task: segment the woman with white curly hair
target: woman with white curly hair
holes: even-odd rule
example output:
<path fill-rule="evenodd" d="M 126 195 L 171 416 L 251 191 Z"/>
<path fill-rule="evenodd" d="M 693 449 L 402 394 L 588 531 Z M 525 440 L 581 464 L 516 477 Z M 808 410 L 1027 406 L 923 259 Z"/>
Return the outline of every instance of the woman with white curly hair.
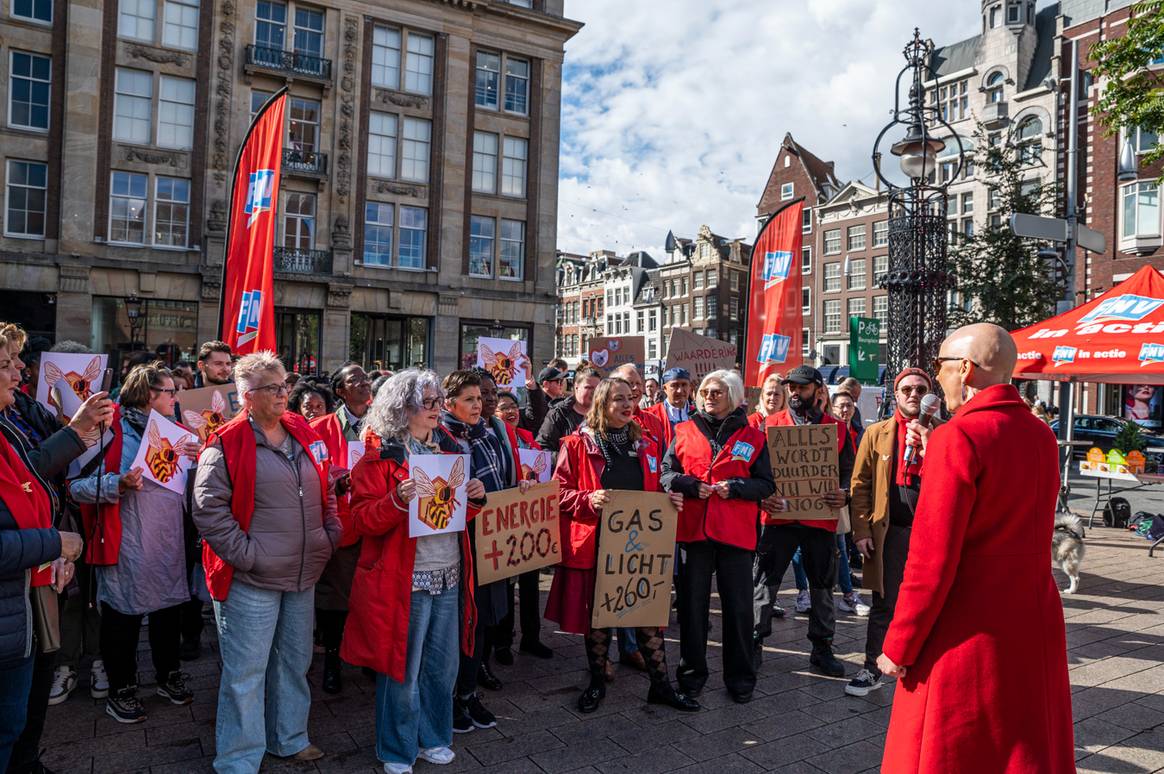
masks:
<path fill-rule="evenodd" d="M 376 671 L 376 753 L 388 774 L 410 773 L 417 758 L 440 765 L 452 762 L 453 696 L 461 652 L 472 654 L 476 627 L 472 551 L 466 531 L 413 538 L 409 536 L 408 506 L 418 493 L 407 462 L 411 454 L 461 453 L 460 447 L 440 426 L 445 393 L 435 372 L 412 368 L 392 376 L 379 390 L 368 414 L 369 428 L 381 438 L 379 454 L 366 454 L 352 470 L 352 524 L 363 540 L 349 600 L 349 612 L 341 648 L 343 661 Z M 485 502 L 485 486 L 477 479 L 468 481 L 469 519 Z"/>

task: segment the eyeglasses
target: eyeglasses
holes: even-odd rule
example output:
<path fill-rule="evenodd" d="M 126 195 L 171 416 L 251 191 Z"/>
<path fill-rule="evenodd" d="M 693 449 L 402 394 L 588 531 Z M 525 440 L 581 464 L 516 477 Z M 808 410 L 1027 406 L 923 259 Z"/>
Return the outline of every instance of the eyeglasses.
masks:
<path fill-rule="evenodd" d="M 365 377 L 355 377 L 345 380 L 345 386 L 350 387 L 357 387 L 370 385 L 372 381 Z"/>
<path fill-rule="evenodd" d="M 724 391 L 717 389 L 705 389 L 700 391 L 700 395 L 705 398 L 714 397 L 720 397 L 724 395 Z"/>
<path fill-rule="evenodd" d="M 967 358 L 956 356 L 940 356 L 935 358 L 932 364 L 932 369 L 935 374 L 941 369 L 943 362 L 965 360 L 976 367 L 980 367 L 977 363 Z"/>
<path fill-rule="evenodd" d="M 284 382 L 278 382 L 249 390 L 249 393 L 264 392 L 273 397 L 281 396 L 288 394 L 290 390 Z"/>
<path fill-rule="evenodd" d="M 168 394 L 171 398 L 175 397 L 178 391 L 176 388 L 164 388 L 153 386 L 151 386 L 150 389 L 156 392 Z"/>
<path fill-rule="evenodd" d="M 920 396 L 924 396 L 929 392 L 929 388 L 924 385 L 913 386 L 911 385 L 904 385 L 897 388 L 902 394 L 907 395 L 916 394 Z"/>
<path fill-rule="evenodd" d="M 422 405 L 425 410 L 431 411 L 440 408 L 444 403 L 444 399 L 441 397 L 434 397 L 430 398 L 424 398 L 422 401 Z"/>

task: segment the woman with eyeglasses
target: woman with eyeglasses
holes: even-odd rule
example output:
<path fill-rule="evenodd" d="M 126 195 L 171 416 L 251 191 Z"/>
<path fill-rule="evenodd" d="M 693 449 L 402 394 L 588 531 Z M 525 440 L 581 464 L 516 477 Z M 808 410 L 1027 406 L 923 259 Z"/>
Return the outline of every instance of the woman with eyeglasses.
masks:
<path fill-rule="evenodd" d="M 283 365 L 272 352 L 261 352 L 243 356 L 234 367 L 234 380 L 244 409 L 211 436 L 200 456 L 194 486 L 194 521 L 204 539 L 203 563 L 217 623 L 222 666 L 217 713 L 215 770 L 220 773 L 249 774 L 259 770 L 265 752 L 300 761 L 318 760 L 324 753 L 309 741 L 307 729 L 311 695 L 306 676 L 311 663 L 314 587 L 342 536 L 324 443 L 301 416 L 287 410 L 288 389 Z"/>
<path fill-rule="evenodd" d="M 506 425 L 512 428 L 517 437 L 519 448 L 540 450 L 540 446 L 535 441 L 533 433 L 520 427 L 521 411 L 519 401 L 514 393 L 506 391 L 498 392 L 496 414 Z"/>
<path fill-rule="evenodd" d="M 742 379 L 736 371 L 718 370 L 706 375 L 697 392 L 697 412 L 693 418 L 675 426 L 673 441 L 662 463 L 662 487 L 667 491 L 684 495 L 676 539 L 685 556 L 678 578 L 681 661 L 677 676 L 681 692 L 698 697 L 709 675 L 706 655 L 711 582 L 714 573 L 722 606 L 724 682 L 733 700 L 741 704 L 751 700 L 757 675 L 752 656 L 753 607 L 752 602 L 753 554 L 756 548 L 759 502 L 774 493 L 773 476 L 764 434 L 747 423 Z"/>
<path fill-rule="evenodd" d="M 194 700 L 179 669 L 180 627 L 180 606 L 190 600 L 185 553 L 184 523 L 185 497 L 143 476 L 141 467 L 132 467 L 144 438 L 150 412 L 173 418 L 176 389 L 171 373 L 157 362 L 134 367 L 125 378 L 120 394 L 120 420 L 114 424 L 115 435 L 106 454 L 104 471 L 70 482 L 70 493 L 78 503 L 97 503 L 100 488 L 102 534 L 93 538 L 105 543 L 105 556 L 96 560 L 97 600 L 101 615 L 100 650 L 110 684 L 105 711 L 119 723 L 134 724 L 147 720 L 146 711 L 138 697 L 137 654 L 142 618 L 149 615 L 149 636 L 158 696 L 175 705 L 186 705 Z M 200 448 L 195 435 L 172 453 L 194 461 Z"/>

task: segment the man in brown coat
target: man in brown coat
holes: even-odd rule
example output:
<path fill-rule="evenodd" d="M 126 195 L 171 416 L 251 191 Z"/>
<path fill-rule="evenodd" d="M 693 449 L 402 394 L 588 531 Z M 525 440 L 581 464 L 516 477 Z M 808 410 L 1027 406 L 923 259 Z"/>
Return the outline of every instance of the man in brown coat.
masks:
<path fill-rule="evenodd" d="M 916 422 L 923 396 L 932 390 L 931 378 L 920 368 L 906 368 L 894 379 L 895 416 L 869 427 L 864 434 L 858 451 L 851 482 L 851 514 L 853 538 L 863 557 L 862 586 L 872 591 L 873 602 L 867 626 L 864 666 L 845 688 L 845 694 L 863 697 L 883 685 L 876 663 L 891 621 L 908 554 L 912 524 L 920 487 L 922 435 L 929 433 Z M 903 456 L 905 445 L 914 445 L 919 451 L 915 462 L 905 466 Z"/>

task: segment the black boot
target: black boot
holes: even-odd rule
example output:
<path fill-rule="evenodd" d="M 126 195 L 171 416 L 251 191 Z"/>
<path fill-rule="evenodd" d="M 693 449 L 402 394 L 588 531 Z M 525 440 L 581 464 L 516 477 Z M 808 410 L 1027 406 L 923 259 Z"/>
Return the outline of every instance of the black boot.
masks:
<path fill-rule="evenodd" d="M 491 670 L 487 661 L 482 660 L 479 668 L 477 681 L 479 685 L 492 691 L 497 691 L 502 689 L 502 682 Z"/>
<path fill-rule="evenodd" d="M 647 700 L 648 704 L 663 704 L 683 712 L 698 712 L 702 707 L 697 700 L 675 690 L 669 682 L 652 681 L 649 690 Z"/>
<path fill-rule="evenodd" d="M 578 707 L 579 711 L 586 714 L 591 713 L 597 710 L 606 693 L 605 681 L 602 675 L 592 676 L 588 687 L 581 695 L 578 700 Z"/>
<path fill-rule="evenodd" d="M 325 693 L 332 694 L 339 694 L 342 690 L 342 668 L 338 649 L 329 649 L 325 652 L 323 677 L 322 684 L 322 689 Z"/>
<path fill-rule="evenodd" d="M 845 671 L 843 664 L 833 654 L 830 643 L 815 643 L 810 656 L 810 665 L 818 672 L 831 677 L 844 677 Z"/>

